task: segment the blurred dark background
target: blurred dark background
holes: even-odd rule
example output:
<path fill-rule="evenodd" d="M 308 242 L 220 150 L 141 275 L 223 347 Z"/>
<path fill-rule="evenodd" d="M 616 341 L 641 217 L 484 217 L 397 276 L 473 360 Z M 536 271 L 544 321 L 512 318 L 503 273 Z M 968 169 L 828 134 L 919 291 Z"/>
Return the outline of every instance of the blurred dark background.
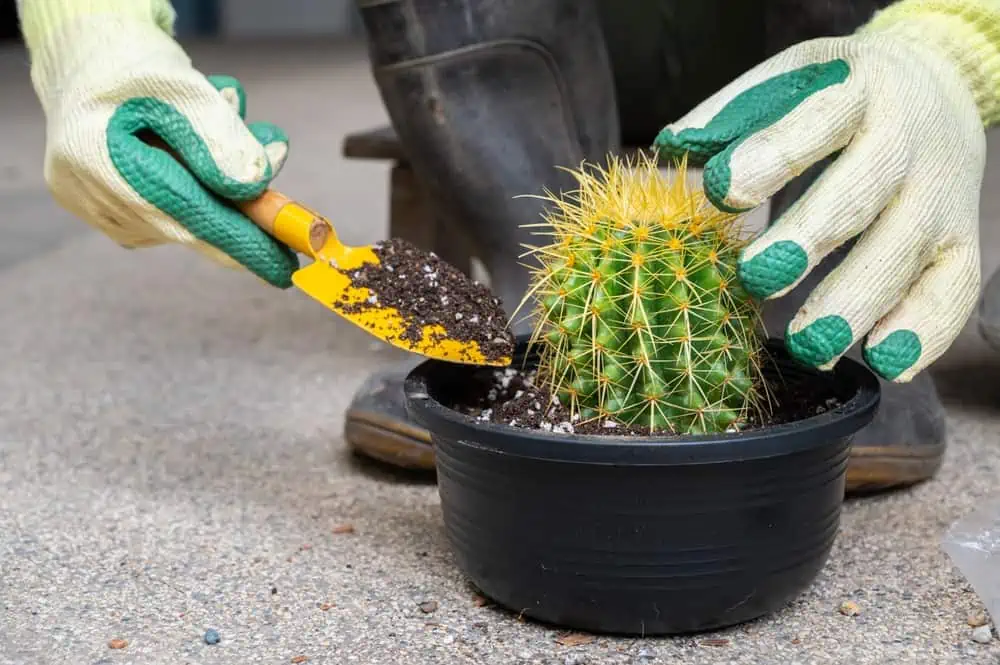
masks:
<path fill-rule="evenodd" d="M 7 42 L 12 40 L 19 39 L 19 32 L 17 22 L 17 17 L 15 7 L 15 0 L 0 0 L 0 40 Z"/>

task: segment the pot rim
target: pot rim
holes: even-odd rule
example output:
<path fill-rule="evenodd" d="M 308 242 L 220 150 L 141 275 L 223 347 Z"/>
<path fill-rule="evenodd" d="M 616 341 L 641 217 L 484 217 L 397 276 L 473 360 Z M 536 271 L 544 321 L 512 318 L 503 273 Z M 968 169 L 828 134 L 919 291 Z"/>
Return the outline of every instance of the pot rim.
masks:
<path fill-rule="evenodd" d="M 697 435 L 670 435 L 651 437 L 638 437 L 622 435 L 572 434 L 527 429 L 481 421 L 448 407 L 429 394 L 429 378 L 447 364 L 450 372 L 475 372 L 484 368 L 478 365 L 456 366 L 446 361 L 427 359 L 411 370 L 403 383 L 407 412 L 435 438 L 443 437 L 485 450 L 526 458 L 577 463 L 616 465 L 669 465 L 729 463 L 789 455 L 824 446 L 835 440 L 850 437 L 872 421 L 880 404 L 881 387 L 873 372 L 859 362 L 844 355 L 832 370 L 824 371 L 798 366 L 797 370 L 805 374 L 825 375 L 854 386 L 854 396 L 836 409 L 795 421 L 741 432 Z M 767 343 L 768 350 L 779 361 L 792 362 L 781 339 L 770 338 Z M 518 350 L 510 367 L 524 359 L 524 338 L 518 340 Z"/>

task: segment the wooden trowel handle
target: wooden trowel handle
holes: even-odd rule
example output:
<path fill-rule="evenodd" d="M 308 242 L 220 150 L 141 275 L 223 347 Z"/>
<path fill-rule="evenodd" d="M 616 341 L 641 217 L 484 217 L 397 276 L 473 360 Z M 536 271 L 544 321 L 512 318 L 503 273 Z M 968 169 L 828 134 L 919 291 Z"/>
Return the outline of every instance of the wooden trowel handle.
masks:
<path fill-rule="evenodd" d="M 328 221 L 283 194 L 269 188 L 255 200 L 238 202 L 237 206 L 249 219 L 266 232 L 299 252 L 313 256 L 323 250 L 333 235 L 333 229 Z"/>
<path fill-rule="evenodd" d="M 275 222 L 284 207 L 293 202 L 287 196 L 274 190 L 268 189 L 260 196 L 254 200 L 238 202 L 237 207 L 258 226 L 270 234 L 274 236 Z"/>

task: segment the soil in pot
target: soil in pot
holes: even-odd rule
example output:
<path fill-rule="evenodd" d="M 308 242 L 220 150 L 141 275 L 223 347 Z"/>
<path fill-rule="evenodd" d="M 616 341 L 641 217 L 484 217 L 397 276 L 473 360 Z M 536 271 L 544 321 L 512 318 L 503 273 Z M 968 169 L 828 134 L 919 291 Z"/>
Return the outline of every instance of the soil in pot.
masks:
<path fill-rule="evenodd" d="M 568 409 L 537 380 L 538 371 L 532 366 L 523 366 L 502 369 L 476 368 L 461 396 L 449 404 L 451 408 L 471 416 L 480 421 L 532 430 L 604 436 L 662 437 L 670 432 L 650 432 L 648 428 L 610 419 L 582 421 Z M 852 391 L 843 385 L 829 382 L 805 383 L 783 381 L 771 358 L 769 371 L 764 374 L 773 380 L 762 392 L 766 392 L 770 406 L 760 412 L 751 412 L 748 422 L 731 431 L 749 431 L 794 422 L 838 408 L 853 396 Z"/>
<path fill-rule="evenodd" d="M 595 422 L 582 428 L 546 401 L 530 382 L 536 361 L 522 338 L 509 371 L 499 371 L 427 360 L 410 373 L 406 385 L 408 411 L 432 435 L 443 519 L 459 568 L 486 596 L 520 616 L 576 630 L 645 636 L 705 631 L 738 624 L 778 611 L 805 590 L 824 566 L 838 530 L 851 437 L 873 418 L 879 399 L 878 379 L 860 363 L 844 358 L 831 373 L 801 367 L 788 356 L 781 341 L 771 341 L 764 370 L 774 398 L 771 420 L 749 424 L 741 431 L 695 436 L 652 435 Z"/>

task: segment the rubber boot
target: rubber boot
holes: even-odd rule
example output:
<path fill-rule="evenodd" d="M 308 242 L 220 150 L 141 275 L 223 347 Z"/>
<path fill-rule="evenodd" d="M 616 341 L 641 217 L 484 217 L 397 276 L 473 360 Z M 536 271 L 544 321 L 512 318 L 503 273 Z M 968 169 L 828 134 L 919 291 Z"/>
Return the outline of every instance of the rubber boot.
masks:
<path fill-rule="evenodd" d="M 866 493 L 911 485 L 932 478 L 941 465 L 946 445 L 945 411 L 930 373 L 924 371 L 907 384 L 898 384 L 879 379 L 882 392 L 880 408 L 873 422 L 855 436 L 849 458 L 846 484 L 848 493 Z M 853 240 L 840 247 L 812 270 L 802 282 L 784 297 L 764 302 L 763 319 L 769 335 L 782 338 L 788 323 L 795 315 L 813 289 L 839 264 L 854 245 Z M 772 223 L 803 195 L 828 162 L 824 160 L 791 182 L 771 200 L 770 218 Z M 855 360 L 863 362 L 860 341 L 845 354 Z"/>
<path fill-rule="evenodd" d="M 977 328 L 982 339 L 996 352 L 1000 352 L 1000 270 L 995 270 L 986 282 L 982 290 L 977 313 Z"/>
<path fill-rule="evenodd" d="M 596 6 L 589 0 L 357 0 L 367 34 L 374 77 L 388 113 L 416 176 L 442 214 L 461 221 L 476 239 L 494 291 L 511 315 L 527 291 L 530 274 L 519 262 L 525 245 L 539 242 L 523 225 L 540 223 L 545 202 L 522 195 L 573 189 L 576 181 L 558 167 L 578 167 L 582 161 L 597 162 L 618 148 L 619 125 L 613 78 Z M 419 358 L 373 373 L 359 389 L 346 414 L 345 439 L 354 450 L 398 466 L 433 469 L 433 454 L 426 432 L 409 423 L 403 402 L 402 379 Z M 530 330 L 530 321 L 520 314 L 531 310 L 527 303 L 514 321 L 514 333 Z"/>

